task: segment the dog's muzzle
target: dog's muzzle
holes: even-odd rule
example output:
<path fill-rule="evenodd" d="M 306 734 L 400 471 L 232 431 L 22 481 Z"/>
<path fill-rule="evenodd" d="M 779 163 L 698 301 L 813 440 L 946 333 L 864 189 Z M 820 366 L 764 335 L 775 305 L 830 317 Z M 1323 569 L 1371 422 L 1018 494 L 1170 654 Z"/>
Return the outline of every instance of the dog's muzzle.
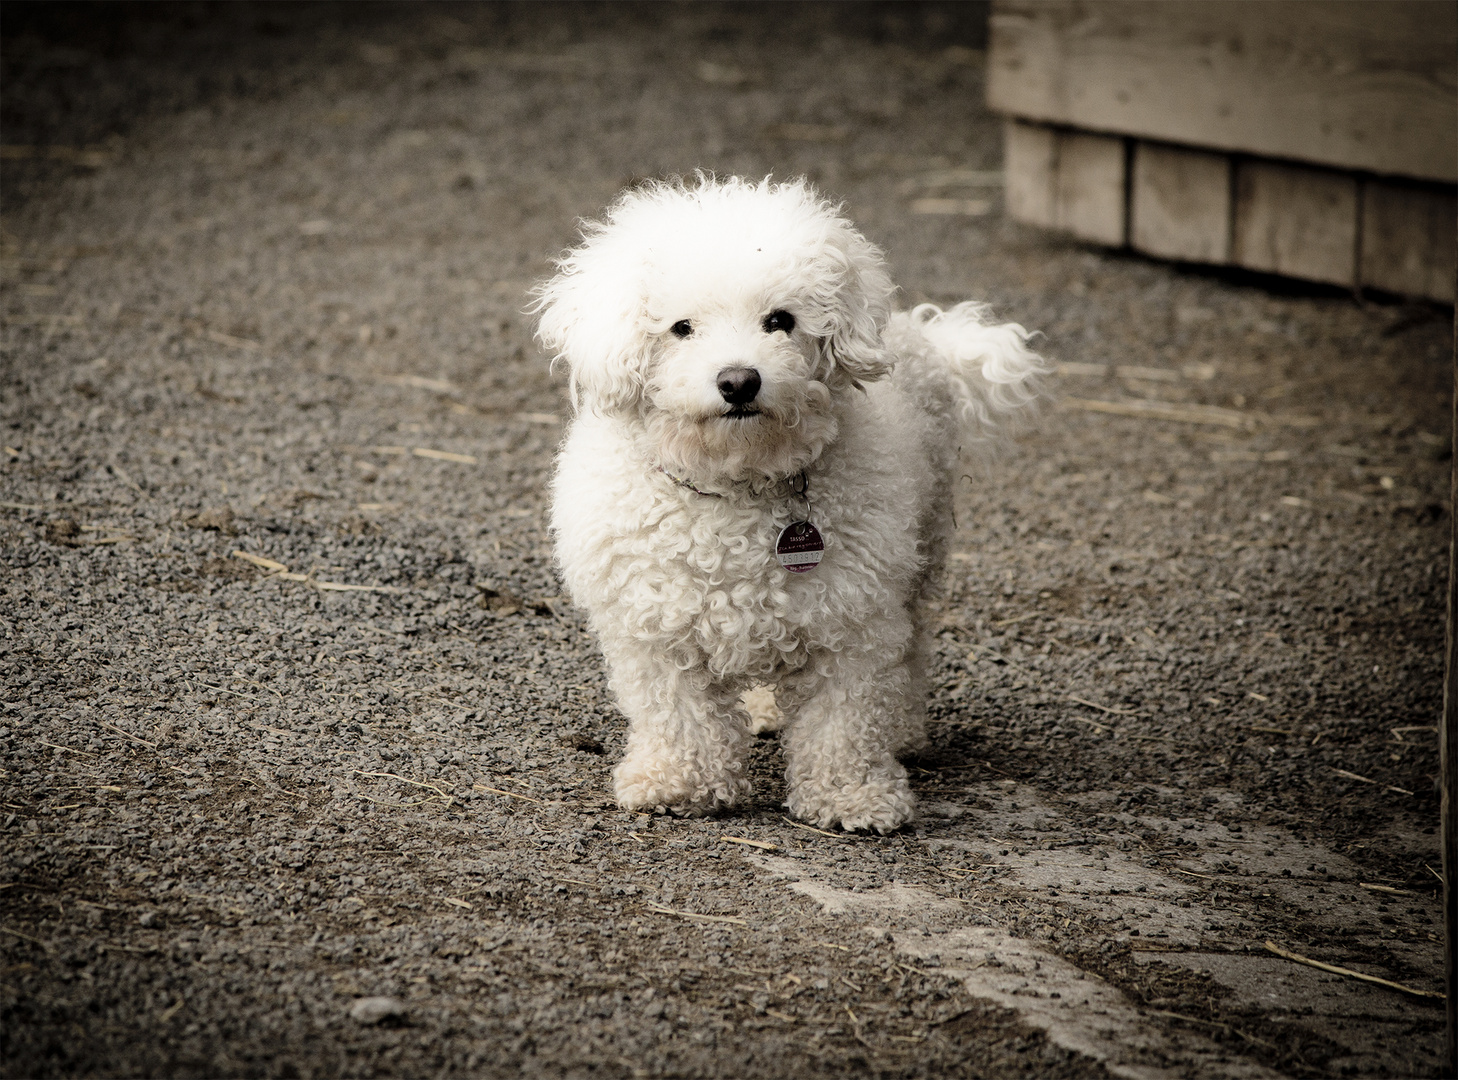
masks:
<path fill-rule="evenodd" d="M 745 408 L 756 399 L 762 384 L 760 374 L 755 368 L 737 366 L 724 368 L 718 373 L 716 381 L 717 388 L 724 401 L 731 406 L 730 415 L 747 415 L 758 411 Z"/>

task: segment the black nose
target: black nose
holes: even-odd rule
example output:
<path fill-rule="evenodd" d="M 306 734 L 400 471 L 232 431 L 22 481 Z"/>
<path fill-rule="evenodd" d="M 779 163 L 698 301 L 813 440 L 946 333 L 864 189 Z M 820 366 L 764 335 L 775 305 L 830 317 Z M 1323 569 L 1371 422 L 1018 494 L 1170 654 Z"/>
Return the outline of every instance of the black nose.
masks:
<path fill-rule="evenodd" d="M 756 398 L 761 386 L 761 379 L 757 370 L 747 367 L 730 367 L 719 371 L 717 378 L 717 387 L 725 402 L 732 405 L 742 405 L 750 403 Z"/>

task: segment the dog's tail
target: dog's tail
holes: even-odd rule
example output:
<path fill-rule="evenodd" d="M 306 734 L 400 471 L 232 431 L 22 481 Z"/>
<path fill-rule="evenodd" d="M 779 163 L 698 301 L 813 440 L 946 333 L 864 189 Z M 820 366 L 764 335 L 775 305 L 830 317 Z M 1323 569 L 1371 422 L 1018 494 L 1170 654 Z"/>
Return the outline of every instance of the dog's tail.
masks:
<path fill-rule="evenodd" d="M 912 354 L 920 353 L 946 371 L 953 397 L 952 403 L 969 437 L 989 438 L 1012 416 L 1025 410 L 1043 394 L 1043 378 L 1053 367 L 1028 345 L 1034 334 L 1018 324 L 993 324 L 989 319 L 989 305 L 966 301 L 944 311 L 933 304 L 921 304 L 902 317 L 909 323 L 907 330 L 920 341 L 908 342 Z"/>

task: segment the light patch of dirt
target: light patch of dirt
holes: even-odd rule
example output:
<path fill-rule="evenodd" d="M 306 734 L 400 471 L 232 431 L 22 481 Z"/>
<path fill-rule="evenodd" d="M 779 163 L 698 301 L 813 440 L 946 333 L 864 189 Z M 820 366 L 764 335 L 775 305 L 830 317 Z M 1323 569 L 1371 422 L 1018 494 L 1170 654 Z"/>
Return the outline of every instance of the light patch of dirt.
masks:
<path fill-rule="evenodd" d="M 1163 1080 L 1179 1076 L 1268 1078 L 1281 1075 L 1256 1063 L 1234 1058 L 1222 1048 L 1197 1037 L 1183 1036 L 1177 1045 L 1148 1022 L 1148 1015 L 1116 988 L 1052 952 L 1013 936 L 997 925 L 965 927 L 966 914 L 962 907 L 921 889 L 894 884 L 858 893 L 798 878 L 799 868 L 790 860 L 765 857 L 758 860 L 765 869 L 788 879 L 790 890 L 813 899 L 827 916 L 850 916 L 863 925 L 870 937 L 891 940 L 899 954 L 960 981 L 973 996 L 1013 1011 L 1021 1020 L 1045 1031 L 1057 1045 L 1100 1061 L 1111 1075 L 1137 1080 Z"/>

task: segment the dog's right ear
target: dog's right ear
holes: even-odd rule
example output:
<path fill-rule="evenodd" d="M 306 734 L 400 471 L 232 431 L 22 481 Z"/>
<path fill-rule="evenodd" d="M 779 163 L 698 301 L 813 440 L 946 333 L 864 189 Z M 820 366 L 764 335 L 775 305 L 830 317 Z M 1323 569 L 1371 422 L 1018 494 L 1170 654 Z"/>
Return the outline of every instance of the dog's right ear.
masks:
<path fill-rule="evenodd" d="M 574 408 L 609 413 L 633 408 L 642 399 L 647 344 L 641 332 L 640 301 L 628 291 L 624 280 L 597 273 L 582 265 L 580 249 L 563 259 L 559 275 L 535 289 L 535 301 L 529 310 L 540 313 L 536 337 L 554 356 L 553 363 L 563 359 L 569 367 L 570 392 Z"/>

